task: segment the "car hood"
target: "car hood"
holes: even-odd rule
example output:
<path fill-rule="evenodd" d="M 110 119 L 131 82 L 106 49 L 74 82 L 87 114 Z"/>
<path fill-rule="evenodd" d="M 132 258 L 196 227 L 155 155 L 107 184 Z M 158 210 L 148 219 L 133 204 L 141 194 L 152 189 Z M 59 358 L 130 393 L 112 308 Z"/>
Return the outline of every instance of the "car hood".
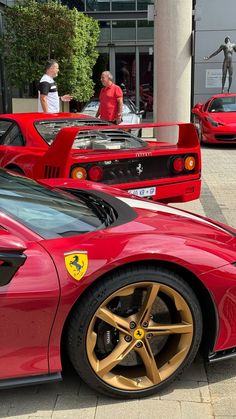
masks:
<path fill-rule="evenodd" d="M 209 117 L 218 122 L 224 125 L 236 125 L 236 112 L 227 112 L 223 113 L 219 112 L 214 112 L 216 113 L 211 113 L 210 112 Z"/>

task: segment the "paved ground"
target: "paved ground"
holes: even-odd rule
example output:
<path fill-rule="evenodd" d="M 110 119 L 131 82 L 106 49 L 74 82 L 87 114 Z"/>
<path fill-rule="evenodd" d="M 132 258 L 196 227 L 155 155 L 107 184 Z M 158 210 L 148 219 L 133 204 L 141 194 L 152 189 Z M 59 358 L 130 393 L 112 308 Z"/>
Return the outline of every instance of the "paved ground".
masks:
<path fill-rule="evenodd" d="M 205 365 L 199 356 L 186 373 L 168 389 L 154 397 L 142 400 L 128 401 L 118 401 L 99 396 L 91 390 L 77 378 L 73 371 L 67 369 L 63 382 L 52 384 L 0 391 L 0 418 L 44 419 L 51 418 L 108 419 L 122 417 L 129 419 L 150 419 L 154 418 L 163 419 L 168 418 L 185 419 L 208 419 L 212 418 L 223 419 L 236 418 L 236 359 L 209 365 Z M 204 147 L 202 151 L 203 157 L 203 183 L 201 199 L 197 201 L 185 204 L 180 204 L 176 206 L 207 216 L 232 225 L 236 228 L 236 148 L 221 147 L 215 148 Z"/>

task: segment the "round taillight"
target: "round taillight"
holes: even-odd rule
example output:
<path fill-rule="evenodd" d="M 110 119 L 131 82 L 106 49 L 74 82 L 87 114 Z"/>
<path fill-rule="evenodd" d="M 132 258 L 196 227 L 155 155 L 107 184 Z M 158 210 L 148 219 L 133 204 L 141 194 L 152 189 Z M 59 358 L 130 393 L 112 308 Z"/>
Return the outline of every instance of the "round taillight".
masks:
<path fill-rule="evenodd" d="M 103 169 L 99 166 L 93 166 L 89 169 L 88 173 L 89 179 L 92 181 L 101 181 L 103 177 Z"/>
<path fill-rule="evenodd" d="M 173 164 L 173 170 L 177 173 L 179 173 L 183 171 L 185 166 L 184 163 L 185 163 L 183 158 L 182 157 L 178 157 L 174 159 Z"/>
<path fill-rule="evenodd" d="M 188 156 L 185 160 L 185 169 L 189 171 L 193 170 L 195 167 L 195 158 L 192 156 Z"/>
<path fill-rule="evenodd" d="M 82 167 L 74 167 L 71 172 L 71 177 L 74 179 L 85 180 L 87 178 L 87 174 L 86 170 Z"/>

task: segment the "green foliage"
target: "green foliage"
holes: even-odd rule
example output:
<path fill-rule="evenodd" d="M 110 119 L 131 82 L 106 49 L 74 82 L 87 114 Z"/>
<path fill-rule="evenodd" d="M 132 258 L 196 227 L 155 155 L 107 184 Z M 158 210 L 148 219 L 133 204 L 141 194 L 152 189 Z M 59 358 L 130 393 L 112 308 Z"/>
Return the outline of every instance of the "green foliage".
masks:
<path fill-rule="evenodd" d="M 4 34 L 0 46 L 6 67 L 8 79 L 11 85 L 23 89 L 31 83 L 39 80 L 44 72 L 45 63 L 49 58 L 58 60 L 60 67 L 60 73 L 57 82 L 59 89 L 60 95 L 68 93 L 73 95 L 77 99 L 83 101 L 88 100 L 93 94 L 92 70 L 98 56 L 96 46 L 99 35 L 99 25 L 96 21 L 75 9 L 71 10 L 66 6 L 62 5 L 55 1 L 51 0 L 38 4 L 35 0 L 24 0 L 12 7 L 7 8 L 4 17 Z"/>

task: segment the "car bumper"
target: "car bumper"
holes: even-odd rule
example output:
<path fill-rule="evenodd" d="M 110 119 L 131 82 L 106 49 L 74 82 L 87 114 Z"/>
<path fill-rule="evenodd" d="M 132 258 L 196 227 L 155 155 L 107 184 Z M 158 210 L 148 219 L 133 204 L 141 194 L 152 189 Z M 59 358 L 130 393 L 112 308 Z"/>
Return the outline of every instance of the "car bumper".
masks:
<path fill-rule="evenodd" d="M 176 183 L 166 184 L 158 185 L 160 184 L 147 184 L 140 186 L 136 186 L 133 185 L 127 188 L 127 184 L 125 185 L 115 185 L 116 188 L 127 190 L 134 189 L 139 190 L 143 188 L 147 188 L 156 187 L 156 193 L 149 198 L 155 201 L 168 202 L 168 203 L 173 202 L 187 202 L 193 200 L 198 199 L 200 195 L 201 183 L 201 179 L 196 179 L 194 180 L 184 181 Z"/>
<path fill-rule="evenodd" d="M 216 131 L 207 132 L 203 132 L 202 141 L 203 143 L 222 144 L 236 144 L 236 130 L 232 131 L 228 131 L 214 130 Z"/>

